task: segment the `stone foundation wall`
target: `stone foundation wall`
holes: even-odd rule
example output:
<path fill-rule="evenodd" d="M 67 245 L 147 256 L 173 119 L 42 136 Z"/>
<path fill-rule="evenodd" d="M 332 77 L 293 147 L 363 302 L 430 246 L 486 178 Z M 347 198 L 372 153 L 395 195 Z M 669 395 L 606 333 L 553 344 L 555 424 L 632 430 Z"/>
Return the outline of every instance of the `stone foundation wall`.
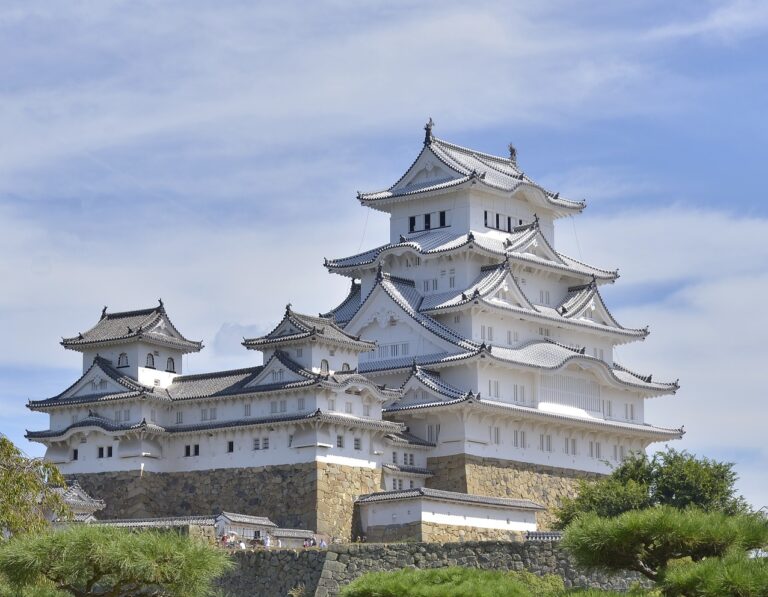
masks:
<path fill-rule="evenodd" d="M 76 479 L 88 494 L 105 501 L 107 507 L 96 515 L 101 519 L 153 517 L 216 514 L 223 510 L 268 517 L 281 527 L 309 529 L 345 540 L 353 536 L 353 504 L 359 495 L 380 490 L 381 470 L 312 462 L 304 464 L 168 473 L 119 472 L 71 475 L 70 479 Z"/>
<path fill-rule="evenodd" d="M 560 548 L 557 542 L 468 542 L 443 544 L 433 543 L 353 544 L 331 546 L 327 551 L 314 550 L 280 550 L 234 553 L 237 567 L 217 582 L 225 595 L 243 597 L 285 597 L 291 589 L 303 585 L 306 597 L 330 597 L 338 595 L 340 588 L 367 572 L 398 570 L 408 566 L 422 569 L 458 566 L 499 570 L 526 570 L 540 575 L 553 574 L 563 577 L 566 587 L 599 588 L 624 591 L 639 580 L 646 587 L 650 583 L 635 573 L 625 572 L 614 574 L 585 570 L 576 567 L 569 555 Z"/>
<path fill-rule="evenodd" d="M 537 521 L 540 531 L 549 529 L 553 520 L 552 510 L 560 506 L 564 497 L 575 497 L 579 479 L 597 478 L 601 475 L 576 470 L 545 466 L 513 461 L 478 457 L 467 455 L 457 455 L 445 457 L 428 458 L 427 467 L 435 472 L 435 476 L 427 480 L 427 486 L 439 489 L 464 492 L 487 496 L 529 499 L 546 507 L 548 511 L 537 514 Z"/>
<path fill-rule="evenodd" d="M 490 541 L 523 542 L 525 533 L 500 529 L 488 529 L 437 524 L 428 522 L 413 522 L 399 525 L 369 526 L 366 532 L 366 540 L 370 543 L 409 542 L 452 543 L 470 541 Z"/>

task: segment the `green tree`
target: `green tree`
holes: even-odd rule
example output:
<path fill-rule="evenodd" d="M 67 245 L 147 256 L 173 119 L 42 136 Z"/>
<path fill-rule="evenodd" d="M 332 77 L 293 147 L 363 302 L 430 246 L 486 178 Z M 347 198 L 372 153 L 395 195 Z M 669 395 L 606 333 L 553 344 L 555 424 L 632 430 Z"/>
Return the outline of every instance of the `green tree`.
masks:
<path fill-rule="evenodd" d="M 4 531 L 13 535 L 28 531 L 39 531 L 48 526 L 50 517 L 67 517 L 69 511 L 56 488 L 65 487 L 65 481 L 57 467 L 38 458 L 28 458 L 5 436 L 0 435 L 0 538 Z"/>
<path fill-rule="evenodd" d="M 661 505 L 684 509 L 692 506 L 707 511 L 719 511 L 730 514 L 747 513 L 749 509 L 744 499 L 736 495 L 735 484 L 738 478 L 731 464 L 698 457 L 687 452 L 669 448 L 650 457 L 643 453 L 633 453 L 606 477 L 596 481 L 580 481 L 576 498 L 566 498 L 556 513 L 555 527 L 562 529 L 568 526 L 579 514 L 591 512 L 604 517 L 617 516 L 624 512 Z"/>
<path fill-rule="evenodd" d="M 700 597 L 719 597 L 731 595 L 741 597 L 763 597 L 768 594 L 768 559 L 750 557 L 742 551 L 734 551 L 721 558 L 711 558 L 698 563 L 684 562 L 670 566 L 663 581 L 664 594 L 675 597 L 693 595 Z"/>
<path fill-rule="evenodd" d="M 125 597 L 139 595 L 178 597 L 197 597 L 211 594 L 211 581 L 233 565 L 224 552 L 202 542 L 172 532 L 142 531 L 135 532 L 120 528 L 94 525 L 74 525 L 65 529 L 14 537 L 0 547 L 0 572 L 13 590 L 34 593 L 35 587 L 53 587 L 68 595 L 79 597 Z"/>
<path fill-rule="evenodd" d="M 692 508 L 683 511 L 670 506 L 659 506 L 654 508 L 630 511 L 612 518 L 602 518 L 593 513 L 582 514 L 567 527 L 561 544 L 574 556 L 578 563 L 585 566 L 617 570 L 634 570 L 655 581 L 663 580 L 670 562 L 686 558 L 692 562 L 699 562 L 707 558 L 718 558 L 730 552 L 741 552 L 765 546 L 768 542 L 768 521 L 760 515 L 752 514 L 729 515 L 719 511 L 707 512 Z"/>

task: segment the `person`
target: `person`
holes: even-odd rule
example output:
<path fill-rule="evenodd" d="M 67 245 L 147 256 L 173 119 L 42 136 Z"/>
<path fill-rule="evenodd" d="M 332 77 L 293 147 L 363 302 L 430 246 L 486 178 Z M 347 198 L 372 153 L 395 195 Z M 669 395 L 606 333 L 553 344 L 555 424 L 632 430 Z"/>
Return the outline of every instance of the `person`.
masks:
<path fill-rule="evenodd" d="M 271 537 L 268 535 L 267 534 L 264 540 L 264 544 L 265 548 L 270 549 Z"/>
<path fill-rule="evenodd" d="M 320 543 L 320 547 L 321 549 L 325 549 L 327 548 L 327 544 L 324 538 L 321 538 Z"/>
<path fill-rule="evenodd" d="M 280 548 L 282 547 L 282 544 L 281 539 L 278 538 L 277 541 L 277 547 Z"/>
<path fill-rule="evenodd" d="M 245 545 L 244 541 L 241 540 L 239 545 L 241 550 L 245 550 L 246 549 L 246 545 Z"/>

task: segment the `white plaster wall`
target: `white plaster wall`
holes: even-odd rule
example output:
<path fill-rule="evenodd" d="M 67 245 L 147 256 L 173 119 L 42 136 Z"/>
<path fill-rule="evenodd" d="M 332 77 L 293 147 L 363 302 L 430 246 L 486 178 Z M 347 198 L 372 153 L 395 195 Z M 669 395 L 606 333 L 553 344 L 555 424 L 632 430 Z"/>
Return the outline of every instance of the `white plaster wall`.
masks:
<path fill-rule="evenodd" d="M 436 214 L 442 211 L 446 211 L 446 219 L 447 227 L 440 230 L 458 234 L 468 231 L 468 217 L 469 209 L 466 190 L 446 193 L 438 196 L 417 201 L 406 201 L 392 206 L 390 213 L 390 243 L 398 243 L 400 235 L 408 236 L 409 232 L 409 216 L 416 216 L 418 223 L 425 213 L 432 213 L 432 229 L 440 229 Z M 417 224 L 417 230 L 423 229 L 422 224 Z"/>

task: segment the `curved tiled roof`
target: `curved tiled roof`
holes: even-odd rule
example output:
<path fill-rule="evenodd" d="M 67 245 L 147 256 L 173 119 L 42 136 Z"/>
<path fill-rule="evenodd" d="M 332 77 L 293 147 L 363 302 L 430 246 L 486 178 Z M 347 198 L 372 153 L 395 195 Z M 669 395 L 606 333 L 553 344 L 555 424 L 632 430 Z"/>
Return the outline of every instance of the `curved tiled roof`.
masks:
<path fill-rule="evenodd" d="M 159 305 L 154 308 L 124 312 L 108 313 L 105 307 L 97 324 L 85 332 L 74 337 L 62 339 L 61 344 L 66 348 L 78 350 L 104 344 L 133 341 L 141 339 L 148 342 L 171 346 L 185 352 L 198 352 L 202 347 L 202 342 L 189 340 L 182 336 L 170 320 L 161 301 Z M 162 321 L 162 325 L 168 326 L 178 337 L 149 331 Z"/>
<path fill-rule="evenodd" d="M 555 210 L 580 211 L 585 207 L 584 201 L 573 201 L 560 198 L 559 193 L 553 193 L 544 189 L 523 173 L 514 161 L 510 159 L 480 152 L 430 136 L 416 159 L 396 183 L 387 189 L 368 193 L 358 193 L 358 199 L 365 205 L 375 206 L 377 202 L 458 186 L 470 182 L 479 182 L 492 188 L 510 193 L 527 186 L 537 190 L 543 195 L 545 203 Z M 401 186 L 402 181 L 415 165 L 424 152 L 429 152 L 455 175 L 429 181 Z"/>
<path fill-rule="evenodd" d="M 283 318 L 274 329 L 267 334 L 258 338 L 246 339 L 241 343 L 248 349 L 260 349 L 308 339 L 313 337 L 327 341 L 356 347 L 364 351 L 373 349 L 375 344 L 363 341 L 359 337 L 348 335 L 344 330 L 337 326 L 335 321 L 329 317 L 316 317 L 298 313 L 292 310 L 290 304 L 287 307 Z M 289 334 L 282 334 L 278 332 L 287 322 L 299 331 Z"/>
<path fill-rule="evenodd" d="M 324 264 L 329 270 L 343 273 L 365 267 L 374 268 L 381 257 L 391 252 L 410 248 L 422 256 L 435 255 L 460 250 L 470 245 L 494 256 L 506 257 L 513 261 L 526 263 L 568 272 L 583 279 L 594 276 L 601 281 L 615 280 L 618 276 L 617 272 L 603 269 L 580 262 L 552 249 L 560 261 L 553 261 L 525 252 L 517 250 L 538 234 L 538 230 L 528 229 L 508 234 L 506 243 L 490 233 L 472 231 L 468 233 L 457 234 L 445 229 L 437 229 L 413 233 L 402 237 L 399 242 L 386 244 L 370 250 L 345 258 L 326 260 Z"/>
<path fill-rule="evenodd" d="M 101 428 L 102 430 L 112 432 L 121 432 L 147 430 L 157 432 L 162 432 L 166 430 L 162 427 L 151 423 L 147 423 L 145 419 L 138 423 L 126 424 L 119 424 L 115 423 L 110 419 L 92 413 L 85 418 L 59 430 L 27 431 L 24 437 L 31 439 L 59 437 L 74 429 L 93 427 Z"/>
<path fill-rule="evenodd" d="M 407 465 L 400 465 L 392 463 L 384 463 L 381 467 L 396 472 L 426 477 L 433 476 L 434 472 L 426 468 Z"/>
<path fill-rule="evenodd" d="M 154 388 L 141 384 L 131 377 L 113 367 L 110 361 L 102 357 L 96 356 L 92 364 L 80 378 L 58 395 L 51 398 L 29 402 L 27 406 L 33 410 L 42 408 L 118 400 L 136 397 L 145 394 L 154 394 Z M 125 392 L 105 392 L 74 396 L 68 398 L 64 396 L 78 385 L 82 380 L 88 376 L 94 368 L 97 368 L 116 383 L 125 388 Z"/>
<path fill-rule="evenodd" d="M 245 385 L 251 381 L 263 370 L 263 366 L 249 368 L 190 375 L 177 376 L 165 391 L 172 400 L 181 400 L 206 397 L 215 397 L 242 393 Z"/>
<path fill-rule="evenodd" d="M 408 431 L 405 430 L 394 433 L 385 434 L 385 438 L 389 443 L 411 446 L 416 446 L 425 448 L 436 447 L 435 443 L 425 440 L 414 435 Z"/>
<path fill-rule="evenodd" d="M 522 499 L 491 497 L 421 487 L 411 489 L 379 492 L 363 495 L 357 498 L 356 503 L 363 504 L 409 499 L 427 498 L 458 503 L 465 503 L 490 506 L 500 506 L 514 509 L 537 510 L 545 510 L 544 507 L 530 500 Z"/>
<path fill-rule="evenodd" d="M 338 324 L 342 324 L 347 322 L 352 318 L 359 308 L 361 304 L 361 284 L 355 280 L 352 280 L 351 287 L 349 293 L 339 305 L 327 313 L 319 315 L 321 317 L 331 319 Z"/>

